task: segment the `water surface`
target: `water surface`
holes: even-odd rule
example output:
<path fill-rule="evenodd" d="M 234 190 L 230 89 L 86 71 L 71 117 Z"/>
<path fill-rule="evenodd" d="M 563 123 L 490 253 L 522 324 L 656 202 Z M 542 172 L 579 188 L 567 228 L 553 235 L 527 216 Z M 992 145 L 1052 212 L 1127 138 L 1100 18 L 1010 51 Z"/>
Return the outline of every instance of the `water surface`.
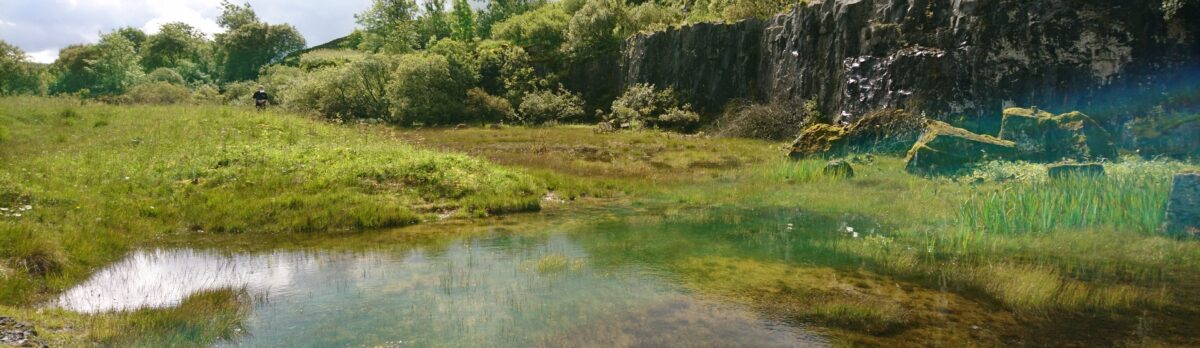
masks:
<path fill-rule="evenodd" d="M 90 280 L 63 294 L 57 304 L 76 311 L 97 312 L 178 305 L 186 296 L 205 289 L 246 288 L 254 302 L 244 336 L 223 346 L 574 346 L 724 346 L 787 347 L 828 345 L 826 340 L 794 324 L 771 318 L 742 306 L 690 291 L 667 269 L 672 259 L 710 255 L 756 257 L 801 262 L 810 257 L 829 258 L 811 242 L 816 238 L 840 238 L 837 222 L 809 217 L 797 210 L 706 211 L 699 213 L 604 211 L 573 220 L 550 217 L 545 221 L 508 227 L 485 226 L 470 228 L 475 232 L 448 231 L 442 236 L 409 243 L 352 242 L 353 247 L 308 247 L 249 252 L 221 250 L 163 249 L 140 251 L 94 275 Z"/>

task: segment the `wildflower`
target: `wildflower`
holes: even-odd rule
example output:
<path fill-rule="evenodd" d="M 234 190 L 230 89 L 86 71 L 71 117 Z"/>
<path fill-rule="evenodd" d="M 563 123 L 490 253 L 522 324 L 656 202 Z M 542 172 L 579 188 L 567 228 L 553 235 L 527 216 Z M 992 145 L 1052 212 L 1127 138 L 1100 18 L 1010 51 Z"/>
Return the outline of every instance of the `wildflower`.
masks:
<path fill-rule="evenodd" d="M 0 211 L 9 211 L 9 208 L 0 208 Z"/>
<path fill-rule="evenodd" d="M 26 211 L 28 210 L 32 210 L 34 208 L 30 205 L 25 205 L 21 207 L 21 210 Z"/>
<path fill-rule="evenodd" d="M 859 234 L 856 232 L 852 232 L 852 238 L 859 238 Z"/>
<path fill-rule="evenodd" d="M 12 214 L 11 215 L 11 216 L 16 217 L 22 217 L 22 214 L 20 213 L 14 213 Z"/>

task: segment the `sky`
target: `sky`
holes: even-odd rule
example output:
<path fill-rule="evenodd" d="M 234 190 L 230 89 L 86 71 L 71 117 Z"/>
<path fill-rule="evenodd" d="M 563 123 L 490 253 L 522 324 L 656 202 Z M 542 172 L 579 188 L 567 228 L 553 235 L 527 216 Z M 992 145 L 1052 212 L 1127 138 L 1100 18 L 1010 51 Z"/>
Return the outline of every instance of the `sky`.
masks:
<path fill-rule="evenodd" d="M 157 33 L 160 24 L 179 21 L 187 23 L 210 35 L 222 31 L 215 22 L 220 13 L 220 0 L 0 0 L 0 39 L 20 47 L 36 62 L 51 63 L 57 58 L 59 50 L 71 44 L 98 42 L 101 34 L 125 26 L 140 28 L 149 33 Z M 260 19 L 270 23 L 288 23 L 297 27 L 311 47 L 348 34 L 356 27 L 354 15 L 370 7 L 372 0 L 248 0 Z M 248 1 L 236 0 L 239 4 Z"/>

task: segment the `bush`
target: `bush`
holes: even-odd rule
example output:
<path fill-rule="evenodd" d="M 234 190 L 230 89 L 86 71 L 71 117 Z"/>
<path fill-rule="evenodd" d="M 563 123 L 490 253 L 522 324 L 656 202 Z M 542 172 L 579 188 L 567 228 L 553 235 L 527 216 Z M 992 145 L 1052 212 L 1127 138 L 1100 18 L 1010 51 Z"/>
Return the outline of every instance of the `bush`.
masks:
<path fill-rule="evenodd" d="M 463 109 L 462 101 L 466 93 L 465 84 L 460 81 L 456 81 L 449 62 L 444 56 L 433 54 L 407 54 L 399 57 L 396 70 L 392 73 L 392 80 L 386 87 L 393 122 L 404 125 L 417 124 L 452 124 L 461 121 Z"/>
<path fill-rule="evenodd" d="M 146 75 L 145 80 L 147 82 L 163 82 L 178 85 L 185 85 L 186 82 L 183 76 L 174 69 L 163 67 L 165 68 L 158 68 Z"/>
<path fill-rule="evenodd" d="M 680 105 L 673 89 L 659 90 L 652 84 L 637 84 L 629 88 L 618 98 L 613 102 L 611 113 L 605 116 L 604 122 L 608 123 L 608 127 L 616 129 L 637 129 L 645 127 L 652 127 L 684 131 L 693 129 L 700 121 L 699 116 L 690 110 L 690 105 Z"/>
<path fill-rule="evenodd" d="M 343 119 L 390 119 L 391 103 L 388 97 L 388 86 L 391 82 L 395 61 L 385 56 L 373 56 L 347 65 L 322 69 L 302 74 L 280 93 L 291 109 L 303 111 L 314 111 L 328 118 Z"/>
<path fill-rule="evenodd" d="M 175 104 L 188 103 L 192 102 L 192 91 L 187 87 L 167 82 L 158 81 L 139 84 L 130 89 L 126 94 L 118 98 L 118 102 L 124 104 Z"/>
<path fill-rule="evenodd" d="M 253 105 L 250 100 L 258 85 L 258 83 L 254 81 L 239 81 L 225 84 L 222 89 L 222 94 L 226 103 L 236 105 Z"/>
<path fill-rule="evenodd" d="M 584 114 L 582 97 L 561 88 L 557 91 L 551 90 L 545 90 L 528 93 L 524 96 L 520 105 L 517 121 L 526 124 L 540 124 L 566 121 L 581 118 Z"/>
<path fill-rule="evenodd" d="M 195 88 L 193 92 L 193 99 L 198 102 L 213 103 L 219 103 L 222 99 L 219 89 L 215 86 L 210 84 L 204 84 Z"/>
<path fill-rule="evenodd" d="M 572 16 L 568 25 L 563 50 L 573 58 L 580 59 L 607 54 L 618 50 L 622 39 L 616 35 L 619 19 L 618 10 L 614 10 L 606 0 L 589 0 L 581 9 Z"/>
<path fill-rule="evenodd" d="M 467 91 L 467 96 L 465 110 L 466 115 L 470 120 L 485 123 L 489 123 L 498 122 L 507 119 L 515 118 L 516 114 L 510 102 L 502 97 L 494 96 L 489 94 L 481 88 L 473 88 Z"/>
<path fill-rule="evenodd" d="M 640 31 L 659 31 L 664 30 L 670 25 L 681 22 L 684 18 L 684 14 L 677 9 L 670 7 L 657 4 L 653 2 L 646 2 L 630 8 L 626 11 L 626 15 L 628 23 L 623 32 L 622 38 Z"/>
<path fill-rule="evenodd" d="M 531 58 L 525 50 L 507 41 L 488 40 L 479 43 L 475 51 L 480 79 L 478 85 L 491 94 L 506 97 L 512 104 L 519 104 L 521 98 L 526 94 L 552 86 L 552 81 L 542 77 L 538 76 L 531 62 Z"/>
<path fill-rule="evenodd" d="M 492 29 L 492 38 L 510 41 L 523 48 L 539 61 L 554 61 L 561 58 L 558 54 L 560 48 L 565 39 L 565 34 L 571 17 L 559 6 L 551 4 L 542 6 L 535 10 L 514 16 L 502 22 L 496 24 Z"/>
<path fill-rule="evenodd" d="M 300 69 L 307 71 L 313 71 L 325 68 L 342 66 L 365 59 L 367 55 L 362 52 L 353 50 L 333 49 L 318 49 L 305 53 L 300 56 L 298 64 Z"/>
<path fill-rule="evenodd" d="M 727 105 L 725 110 L 717 123 L 717 133 L 722 136 L 761 139 L 779 141 L 789 140 L 796 137 L 803 129 L 805 125 L 820 118 L 816 103 L 812 101 L 808 101 L 801 104 L 786 103 L 756 104 L 745 101 L 734 101 Z"/>

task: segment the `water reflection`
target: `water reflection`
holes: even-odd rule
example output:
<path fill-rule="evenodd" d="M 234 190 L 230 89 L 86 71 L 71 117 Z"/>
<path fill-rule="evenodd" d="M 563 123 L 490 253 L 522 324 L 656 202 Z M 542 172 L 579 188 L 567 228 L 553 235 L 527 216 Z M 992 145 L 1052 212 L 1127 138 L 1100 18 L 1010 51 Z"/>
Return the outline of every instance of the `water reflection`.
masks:
<path fill-rule="evenodd" d="M 459 238 L 436 246 L 410 246 L 359 251 L 284 251 L 230 254 L 183 249 L 138 252 L 61 296 L 59 305 L 74 310 L 92 312 L 176 305 L 189 294 L 208 289 L 245 287 L 256 300 L 248 321 L 249 336 L 222 345 L 267 346 L 582 346 L 745 346 L 768 347 L 824 346 L 824 340 L 795 328 L 766 320 L 740 306 L 704 299 L 675 285 L 651 263 L 596 264 L 591 243 L 578 239 L 587 233 L 552 231 L 531 236 L 495 235 Z"/>

